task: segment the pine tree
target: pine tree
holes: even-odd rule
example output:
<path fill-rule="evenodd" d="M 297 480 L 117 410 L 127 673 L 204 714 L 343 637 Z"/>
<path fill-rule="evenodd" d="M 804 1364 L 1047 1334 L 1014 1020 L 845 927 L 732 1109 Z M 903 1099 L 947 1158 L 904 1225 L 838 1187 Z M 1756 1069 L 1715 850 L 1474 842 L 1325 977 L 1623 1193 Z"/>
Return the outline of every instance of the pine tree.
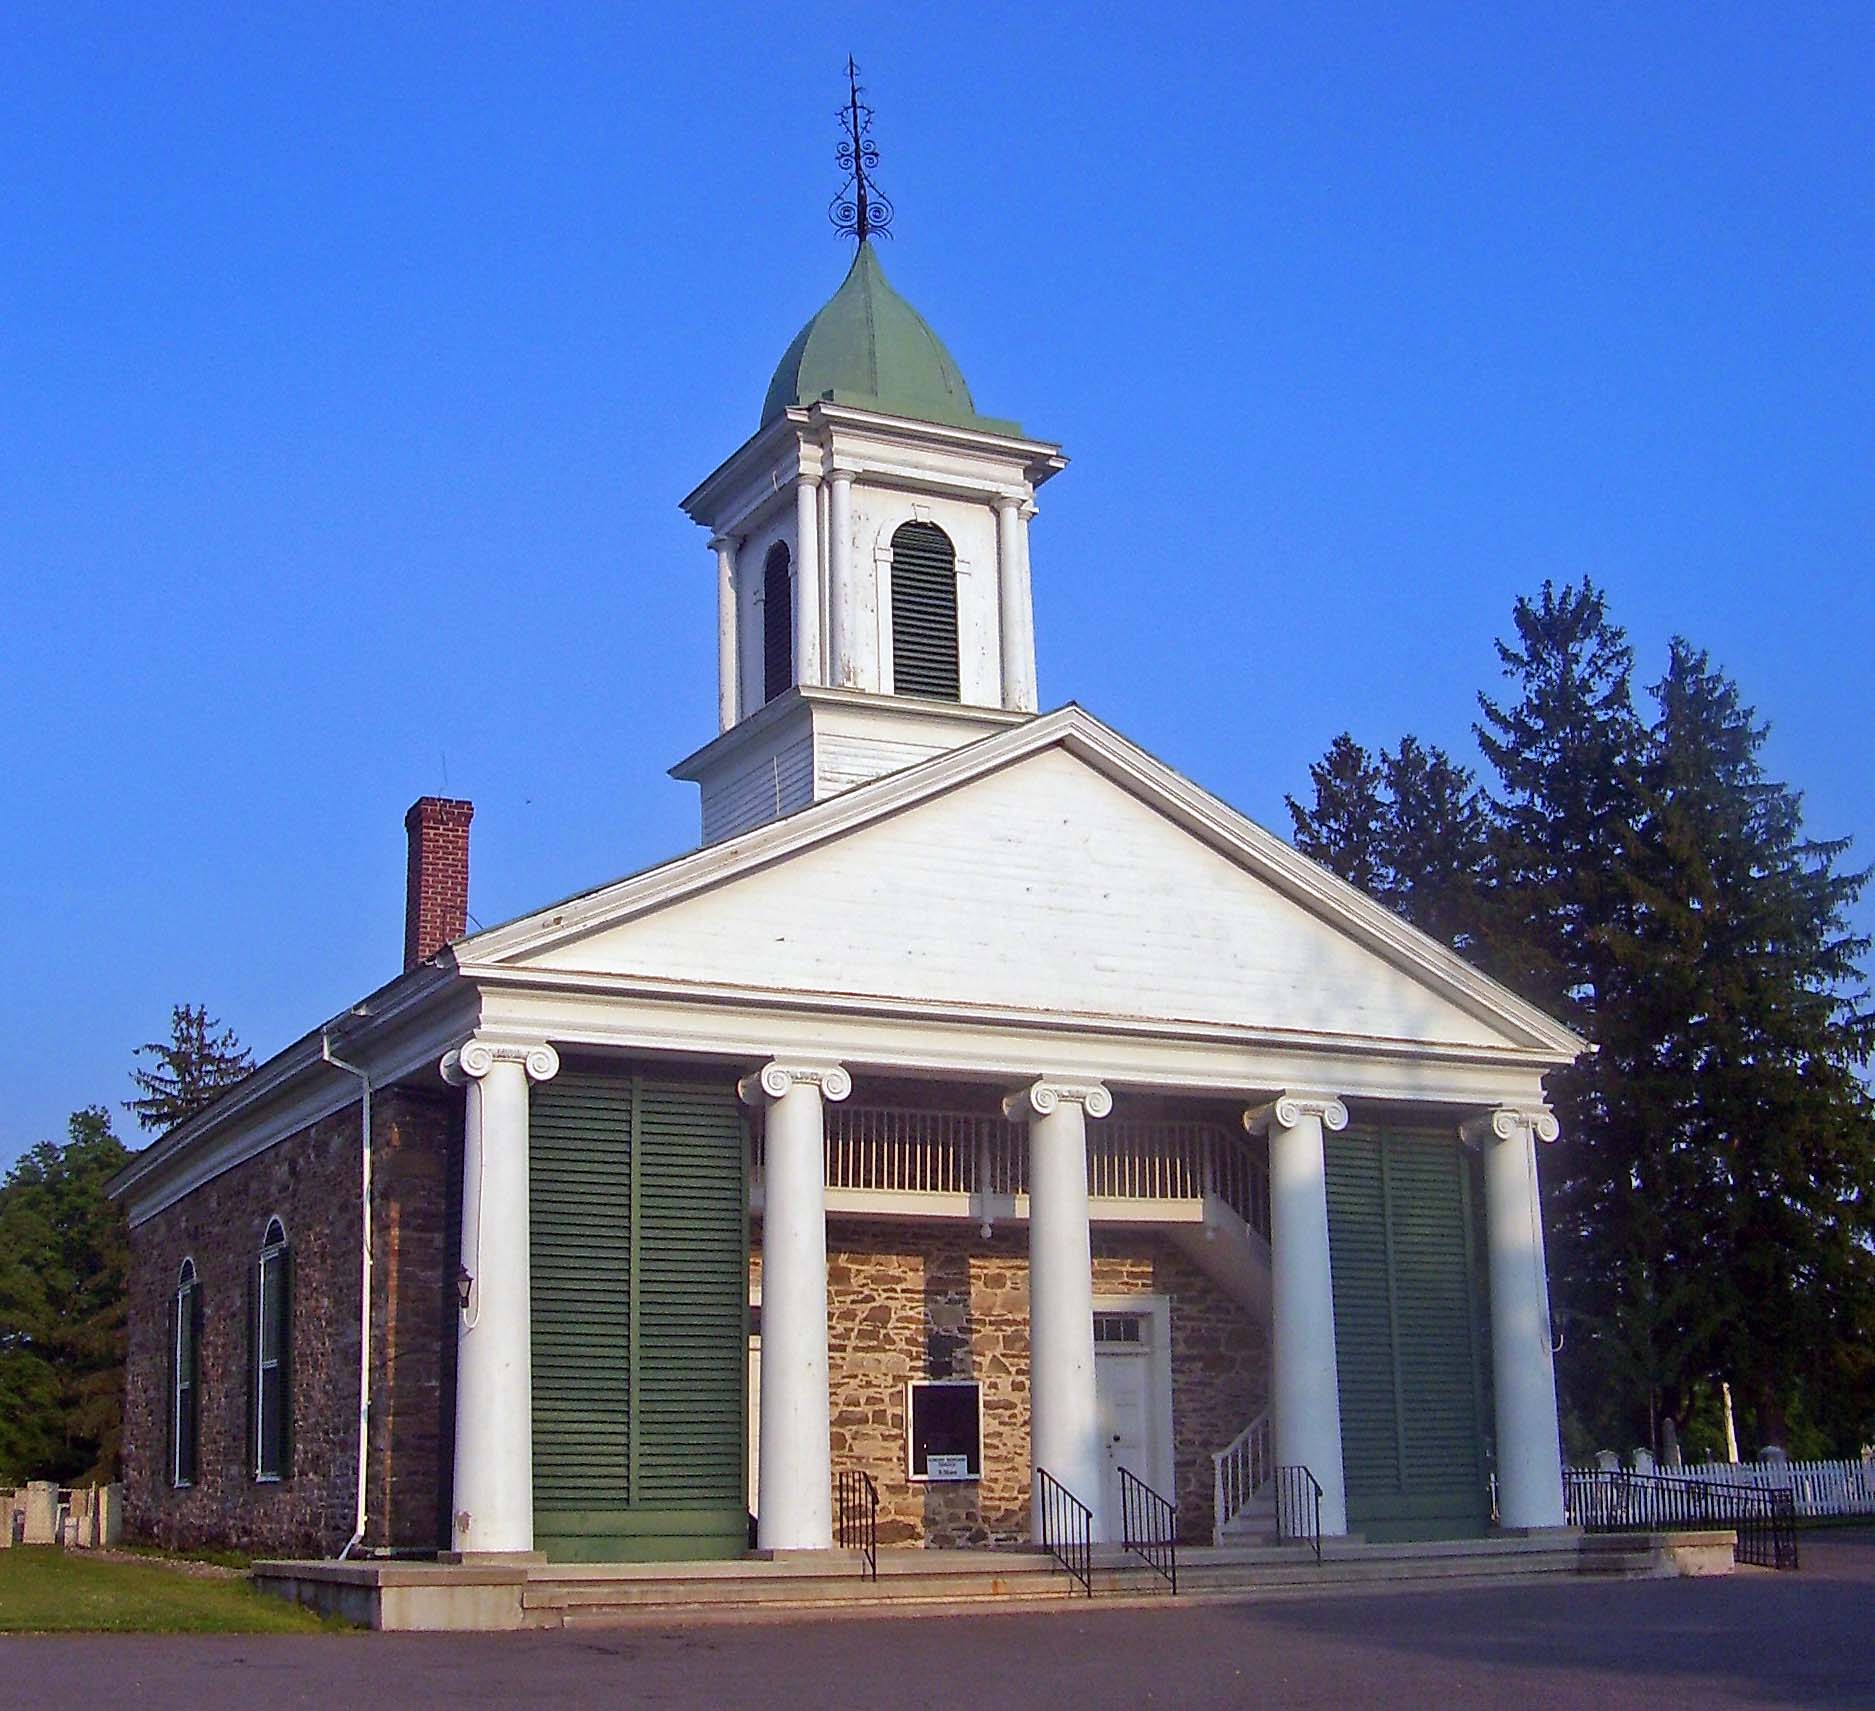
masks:
<path fill-rule="evenodd" d="M 1387 808 L 1381 796 L 1382 771 L 1366 749 L 1345 732 L 1333 739 L 1323 758 L 1309 769 L 1315 797 L 1313 806 L 1305 809 L 1293 795 L 1285 798 L 1293 824 L 1295 848 L 1362 890 L 1383 900 L 1388 871 L 1381 845 L 1381 822 Z"/>
<path fill-rule="evenodd" d="M 1639 1190 L 1657 1205 L 1666 1236 L 1660 1266 L 1699 1279 L 1696 1315 L 1678 1327 L 1680 1355 L 1694 1379 L 1728 1378 L 1755 1415 L 1759 1443 L 1788 1444 L 1789 1413 L 1802 1398 L 1819 1447 L 1858 1448 L 1875 1410 L 1875 1366 L 1868 1331 L 1875 1317 L 1875 1108 L 1861 1075 L 1875 1041 L 1858 965 L 1869 941 L 1849 931 L 1845 916 L 1869 875 L 1837 870 L 1847 844 L 1806 838 L 1798 794 L 1765 776 L 1759 758 L 1768 730 L 1703 654 L 1677 638 L 1654 694 L 1660 709 L 1641 776 L 1644 809 L 1624 870 L 1633 901 L 1628 931 L 1610 939 L 1618 959 L 1618 1001 L 1604 1006 L 1604 1054 L 1617 1061 L 1627 1087 L 1626 1118 L 1639 1132 Z M 1683 1381 L 1673 1407 L 1689 1412 L 1696 1399 Z"/>
<path fill-rule="evenodd" d="M 132 1078 L 142 1096 L 124 1103 L 144 1128 L 165 1132 L 205 1108 L 225 1090 L 243 1079 L 253 1068 L 251 1053 L 242 1047 L 231 1029 L 222 1029 L 219 1020 L 208 1018 L 205 1007 L 183 1004 L 172 1008 L 172 1037 L 168 1043 L 151 1042 L 137 1048 L 136 1056 L 153 1058 L 155 1068 L 132 1068 Z"/>
<path fill-rule="evenodd" d="M 72 1481 L 115 1476 L 121 1425 L 128 1240 L 122 1209 L 105 1194 L 105 1186 L 129 1158 L 101 1106 L 73 1113 L 65 1144 L 41 1143 L 18 1161 L 0 1186 L 0 1486 L 30 1478 Z"/>
<path fill-rule="evenodd" d="M 1488 809 L 1471 773 L 1435 746 L 1427 747 L 1409 734 L 1394 751 L 1374 756 L 1345 732 L 1310 769 L 1315 801 L 1309 807 L 1287 796 L 1296 847 L 1446 944 L 1470 949 L 1477 935 L 1490 853 Z"/>

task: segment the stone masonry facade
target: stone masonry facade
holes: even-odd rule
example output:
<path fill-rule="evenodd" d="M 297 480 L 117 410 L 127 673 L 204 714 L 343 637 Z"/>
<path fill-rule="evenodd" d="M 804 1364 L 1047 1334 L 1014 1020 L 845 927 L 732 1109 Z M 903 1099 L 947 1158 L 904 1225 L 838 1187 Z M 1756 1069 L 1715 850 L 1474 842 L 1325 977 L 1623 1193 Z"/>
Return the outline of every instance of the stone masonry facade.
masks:
<path fill-rule="evenodd" d="M 957 1546 L 1022 1542 L 1029 1533 L 1028 1272 L 1025 1231 L 1009 1227 L 984 1238 L 974 1224 L 909 1224 L 837 1220 L 827 1230 L 833 1467 L 865 1469 L 878 1485 L 880 1542 Z M 1095 1297 L 1157 1294 L 1170 1298 L 1173 1456 L 1181 1537 L 1208 1544 L 1212 1528 L 1213 1454 L 1229 1443 L 1267 1402 L 1268 1358 L 1264 1328 L 1170 1243 L 1151 1234 L 1095 1232 L 1092 1241 Z M 906 1382 L 916 1378 L 973 1378 L 982 1385 L 982 1481 L 918 1484 L 907 1473 Z M 760 1252 L 752 1260 L 752 1286 L 760 1287 Z"/>
<path fill-rule="evenodd" d="M 334 1555 L 353 1532 L 356 1496 L 360 1261 L 360 1121 L 356 1105 L 287 1138 L 201 1187 L 132 1230 L 124 1465 L 127 1525 L 131 1535 L 174 1549 L 218 1546 L 271 1555 Z M 454 1270 L 445 1263 L 460 1159 L 460 1098 L 396 1088 L 374 1101 L 374 1402 L 368 1451 L 367 1544 L 431 1548 L 445 1538 L 453 1408 Z M 270 1217 L 284 1223 L 292 1259 L 290 1322 L 290 1461 L 286 1478 L 258 1483 L 249 1471 L 250 1280 Z M 183 1259 L 196 1265 L 202 1308 L 198 1465 L 193 1486 L 175 1489 L 167 1469 L 170 1322 Z"/>

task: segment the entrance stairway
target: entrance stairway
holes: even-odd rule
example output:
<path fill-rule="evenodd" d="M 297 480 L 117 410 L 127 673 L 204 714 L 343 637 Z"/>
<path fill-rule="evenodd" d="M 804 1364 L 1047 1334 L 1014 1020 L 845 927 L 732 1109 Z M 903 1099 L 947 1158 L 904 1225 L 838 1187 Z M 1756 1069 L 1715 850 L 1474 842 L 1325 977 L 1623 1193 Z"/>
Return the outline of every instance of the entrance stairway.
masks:
<path fill-rule="evenodd" d="M 405 1562 L 259 1562 L 252 1571 L 260 1587 L 370 1627 L 403 1629 L 550 1628 L 774 1617 L 1068 1608 L 1090 1596 L 1045 1553 L 1021 1549 L 969 1550 L 880 1549 L 876 1581 L 864 1576 L 858 1554 L 833 1550 L 774 1561 L 574 1565 L 533 1562 L 490 1565 Z M 1322 1560 L 1296 1546 L 1187 1547 L 1178 1552 L 1179 1601 L 1240 1601 L 1325 1594 L 1518 1583 L 1558 1576 L 1651 1577 L 1689 1571 L 1685 1554 L 1690 1543 L 1730 1568 L 1731 1534 L 1588 1536 L 1561 1530 L 1544 1536 L 1390 1545 L 1324 1541 Z M 1090 1579 L 1093 1601 L 1153 1602 L 1169 1599 L 1165 1582 L 1137 1557 L 1112 1547 L 1096 1547 Z"/>

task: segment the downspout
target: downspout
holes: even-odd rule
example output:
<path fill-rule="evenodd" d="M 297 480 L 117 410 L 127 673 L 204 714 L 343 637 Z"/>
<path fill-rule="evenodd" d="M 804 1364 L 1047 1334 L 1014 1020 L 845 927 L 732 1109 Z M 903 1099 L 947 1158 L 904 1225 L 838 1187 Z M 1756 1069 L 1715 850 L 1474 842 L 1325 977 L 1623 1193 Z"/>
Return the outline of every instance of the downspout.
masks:
<path fill-rule="evenodd" d="M 372 1091 L 369 1071 L 336 1056 L 331 1050 L 328 1025 L 321 1033 L 322 1057 L 327 1063 L 358 1078 L 361 1085 L 361 1247 L 360 1353 L 355 1525 L 353 1533 L 338 1555 L 340 1560 L 347 1559 L 363 1540 L 366 1523 L 373 1269 L 372 1192 L 373 1180 Z"/>

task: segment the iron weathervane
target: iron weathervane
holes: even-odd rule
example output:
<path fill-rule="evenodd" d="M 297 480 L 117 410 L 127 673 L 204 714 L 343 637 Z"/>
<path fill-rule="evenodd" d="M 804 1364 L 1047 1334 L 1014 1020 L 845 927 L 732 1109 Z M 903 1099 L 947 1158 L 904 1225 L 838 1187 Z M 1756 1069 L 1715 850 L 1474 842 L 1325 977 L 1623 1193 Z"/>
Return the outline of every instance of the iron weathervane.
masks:
<path fill-rule="evenodd" d="M 857 64 L 848 56 L 849 100 L 838 113 L 842 136 L 836 150 L 836 161 L 847 177 L 829 207 L 829 217 L 840 235 L 853 237 L 862 245 L 875 235 L 888 236 L 895 211 L 889 199 L 880 193 L 870 177 L 880 154 L 871 136 L 873 109 L 862 100 Z"/>

